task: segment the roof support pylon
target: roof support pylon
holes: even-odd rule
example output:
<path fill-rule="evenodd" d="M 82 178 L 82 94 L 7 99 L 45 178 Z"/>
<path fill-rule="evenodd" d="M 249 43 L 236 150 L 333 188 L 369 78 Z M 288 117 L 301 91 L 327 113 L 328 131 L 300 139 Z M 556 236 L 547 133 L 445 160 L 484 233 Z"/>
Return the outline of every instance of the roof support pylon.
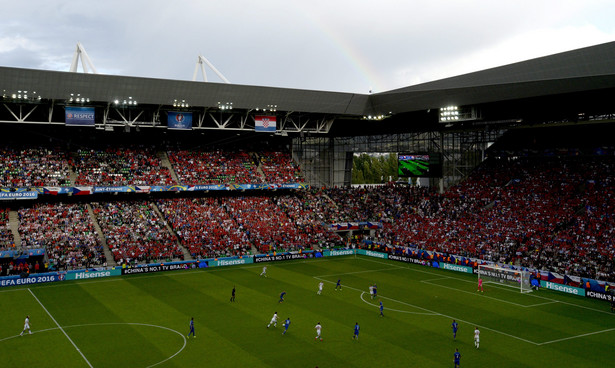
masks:
<path fill-rule="evenodd" d="M 220 72 L 203 56 L 199 54 L 193 76 L 193 81 L 196 81 L 198 71 L 200 67 L 202 73 L 203 79 L 206 83 L 208 81 L 205 69 L 205 64 L 223 81 L 228 84 L 230 84 L 229 80 Z"/>
<path fill-rule="evenodd" d="M 98 73 L 82 44 L 78 41 L 76 48 L 70 68 L 70 72 L 77 72 L 79 61 L 80 58 L 82 67 L 84 73 L 88 73 L 88 67 L 91 69 L 93 74 L 98 74 Z"/>

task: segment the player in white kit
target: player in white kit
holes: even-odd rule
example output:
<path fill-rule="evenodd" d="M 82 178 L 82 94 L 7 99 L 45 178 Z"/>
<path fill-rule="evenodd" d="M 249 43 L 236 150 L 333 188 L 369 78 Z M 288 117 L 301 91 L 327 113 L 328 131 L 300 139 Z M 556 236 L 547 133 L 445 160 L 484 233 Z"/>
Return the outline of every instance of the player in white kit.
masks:
<path fill-rule="evenodd" d="M 23 333 L 27 330 L 31 335 L 30 325 L 29 314 L 25 319 L 24 325 L 24 329 L 23 330 L 20 334 L 20 336 L 23 336 Z"/>
<path fill-rule="evenodd" d="M 480 339 L 480 332 L 477 326 L 474 331 L 474 342 L 475 346 L 478 350 L 479 347 Z"/>
<path fill-rule="evenodd" d="M 319 321 L 315 327 L 317 334 L 318 335 L 314 338 L 321 341 L 323 340 L 321 336 L 321 331 L 322 327 Z"/>
<path fill-rule="evenodd" d="M 277 326 L 278 317 L 277 312 L 275 312 L 270 322 L 267 326 L 268 329 L 273 323 L 274 327 L 278 327 Z"/>

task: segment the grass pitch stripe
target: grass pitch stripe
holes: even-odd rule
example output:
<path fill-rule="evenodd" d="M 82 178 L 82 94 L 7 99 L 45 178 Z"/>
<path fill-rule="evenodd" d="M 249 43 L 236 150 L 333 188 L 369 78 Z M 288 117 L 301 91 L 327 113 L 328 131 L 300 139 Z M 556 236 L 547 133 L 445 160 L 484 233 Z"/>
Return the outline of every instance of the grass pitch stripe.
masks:
<path fill-rule="evenodd" d="M 435 315 L 457 320 L 457 321 L 480 327 L 483 329 L 487 330 L 506 336 L 528 343 L 534 345 L 540 345 L 539 343 L 510 334 L 491 328 L 465 320 L 455 317 L 444 314 L 425 308 L 416 305 L 403 302 L 395 299 L 380 295 L 378 297 L 409 306 L 432 313 Z M 328 283 L 334 284 L 336 282 L 329 281 L 321 278 L 315 275 L 314 278 Z M 364 291 L 358 289 L 350 286 L 345 286 L 345 287 L 359 292 L 364 293 Z"/>
<path fill-rule="evenodd" d="M 29 287 L 28 290 L 30 293 L 39 304 L 49 316 L 71 343 L 79 353 L 88 365 L 90 368 L 94 368 L 85 356 L 65 331 L 58 323 L 55 319 L 47 309 L 40 301 L 32 291 Z"/>

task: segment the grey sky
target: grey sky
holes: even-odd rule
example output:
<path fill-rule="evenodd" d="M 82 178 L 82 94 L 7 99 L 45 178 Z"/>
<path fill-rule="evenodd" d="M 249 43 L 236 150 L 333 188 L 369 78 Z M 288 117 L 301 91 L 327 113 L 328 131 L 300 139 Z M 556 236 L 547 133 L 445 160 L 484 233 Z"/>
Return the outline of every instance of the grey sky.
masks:
<path fill-rule="evenodd" d="M 615 0 L 519 0 L 511 1 L 489 0 L 405 0 L 304 0 L 227 0 L 223 1 L 151 0 L 98 0 L 47 1 L 33 0 L 0 0 L 3 17 L 0 27 L 0 65 L 4 66 L 68 71 L 77 41 L 83 44 L 99 73 L 171 79 L 191 80 L 199 53 L 211 61 L 232 83 L 241 84 L 366 93 L 371 88 L 376 92 L 388 90 L 615 40 Z M 211 70 L 207 70 L 209 81 L 220 81 Z"/>

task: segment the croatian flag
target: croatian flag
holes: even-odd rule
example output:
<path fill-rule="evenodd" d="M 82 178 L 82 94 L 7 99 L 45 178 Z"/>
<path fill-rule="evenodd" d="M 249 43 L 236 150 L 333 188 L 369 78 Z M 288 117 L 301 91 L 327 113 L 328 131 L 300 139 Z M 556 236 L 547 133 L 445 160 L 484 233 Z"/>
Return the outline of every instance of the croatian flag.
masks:
<path fill-rule="evenodd" d="M 276 117 L 274 116 L 255 116 L 255 131 L 258 132 L 275 132 L 276 130 Z"/>

